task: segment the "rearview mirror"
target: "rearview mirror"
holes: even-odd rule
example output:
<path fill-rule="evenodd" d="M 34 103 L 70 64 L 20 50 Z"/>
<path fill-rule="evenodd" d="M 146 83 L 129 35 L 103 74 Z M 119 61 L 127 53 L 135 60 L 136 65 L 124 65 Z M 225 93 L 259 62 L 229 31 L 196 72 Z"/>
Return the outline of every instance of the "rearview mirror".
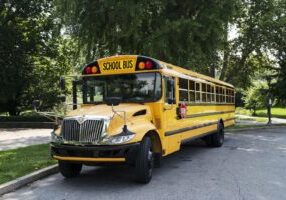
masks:
<path fill-rule="evenodd" d="M 63 92 L 65 89 L 65 79 L 66 78 L 62 77 L 60 79 L 60 88 Z"/>
<path fill-rule="evenodd" d="M 105 101 L 108 106 L 117 106 L 121 103 L 122 99 L 121 97 L 107 97 L 106 96 Z"/>

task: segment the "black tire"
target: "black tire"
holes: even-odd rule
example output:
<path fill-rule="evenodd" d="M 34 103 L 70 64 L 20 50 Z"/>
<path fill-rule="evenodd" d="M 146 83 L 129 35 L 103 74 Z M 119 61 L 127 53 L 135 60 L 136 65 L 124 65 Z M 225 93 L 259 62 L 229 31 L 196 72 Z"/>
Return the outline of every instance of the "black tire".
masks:
<path fill-rule="evenodd" d="M 211 147 L 221 147 L 223 145 L 224 141 L 224 127 L 222 123 L 219 123 L 217 127 L 217 132 L 208 136 L 207 135 L 204 139 L 207 145 Z"/>
<path fill-rule="evenodd" d="M 162 154 L 160 153 L 153 153 L 154 157 L 154 168 L 160 168 L 161 167 L 162 159 Z"/>
<path fill-rule="evenodd" d="M 140 145 L 137 155 L 135 166 L 136 178 L 137 182 L 146 184 L 149 183 L 152 178 L 153 167 L 154 163 L 154 156 L 151 147 L 151 141 L 150 137 L 144 137 Z"/>
<path fill-rule="evenodd" d="M 66 162 L 64 161 L 58 161 L 59 169 L 60 173 L 66 178 L 72 178 L 78 176 L 80 173 L 82 168 L 82 164 Z"/>

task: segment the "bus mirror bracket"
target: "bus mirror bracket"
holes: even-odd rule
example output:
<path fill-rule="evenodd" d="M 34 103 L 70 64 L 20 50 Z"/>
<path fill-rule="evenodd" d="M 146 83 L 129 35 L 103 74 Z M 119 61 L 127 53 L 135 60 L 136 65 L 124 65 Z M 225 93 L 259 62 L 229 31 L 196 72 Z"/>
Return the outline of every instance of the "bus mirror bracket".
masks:
<path fill-rule="evenodd" d="M 113 118 L 115 114 L 116 115 L 117 115 L 121 117 L 122 117 L 119 113 L 120 112 L 122 112 L 124 116 L 123 116 L 124 121 L 123 132 L 125 133 L 127 132 L 126 117 L 126 113 L 127 112 L 123 111 L 114 110 L 114 106 L 118 106 L 122 100 L 122 98 L 120 97 L 107 97 L 106 96 L 105 101 L 108 106 L 112 106 L 112 112 L 114 113 Z"/>

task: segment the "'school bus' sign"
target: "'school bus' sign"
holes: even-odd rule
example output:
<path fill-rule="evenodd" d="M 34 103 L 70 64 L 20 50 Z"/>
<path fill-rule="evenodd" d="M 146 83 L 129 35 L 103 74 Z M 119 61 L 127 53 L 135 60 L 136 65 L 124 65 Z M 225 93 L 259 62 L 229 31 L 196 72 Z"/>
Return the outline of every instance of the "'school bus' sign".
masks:
<path fill-rule="evenodd" d="M 98 60 L 99 67 L 103 75 L 104 74 L 113 74 L 116 70 L 116 73 L 127 73 L 134 72 L 135 70 L 136 61 L 136 57 L 131 57 L 125 58 L 123 59 L 119 57 L 120 58 L 106 59 L 102 59 Z"/>

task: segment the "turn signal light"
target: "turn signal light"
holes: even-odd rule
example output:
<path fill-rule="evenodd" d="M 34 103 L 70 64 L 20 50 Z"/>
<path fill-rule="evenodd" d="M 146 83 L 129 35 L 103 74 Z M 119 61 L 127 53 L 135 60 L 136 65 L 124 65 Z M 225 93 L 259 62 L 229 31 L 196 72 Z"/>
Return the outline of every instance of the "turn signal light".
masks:
<path fill-rule="evenodd" d="M 94 66 L 91 68 L 91 72 L 94 74 L 97 73 L 98 69 L 96 66 Z"/>
<path fill-rule="evenodd" d="M 143 62 L 141 62 L 138 64 L 138 68 L 142 70 L 145 69 L 145 63 Z"/>

